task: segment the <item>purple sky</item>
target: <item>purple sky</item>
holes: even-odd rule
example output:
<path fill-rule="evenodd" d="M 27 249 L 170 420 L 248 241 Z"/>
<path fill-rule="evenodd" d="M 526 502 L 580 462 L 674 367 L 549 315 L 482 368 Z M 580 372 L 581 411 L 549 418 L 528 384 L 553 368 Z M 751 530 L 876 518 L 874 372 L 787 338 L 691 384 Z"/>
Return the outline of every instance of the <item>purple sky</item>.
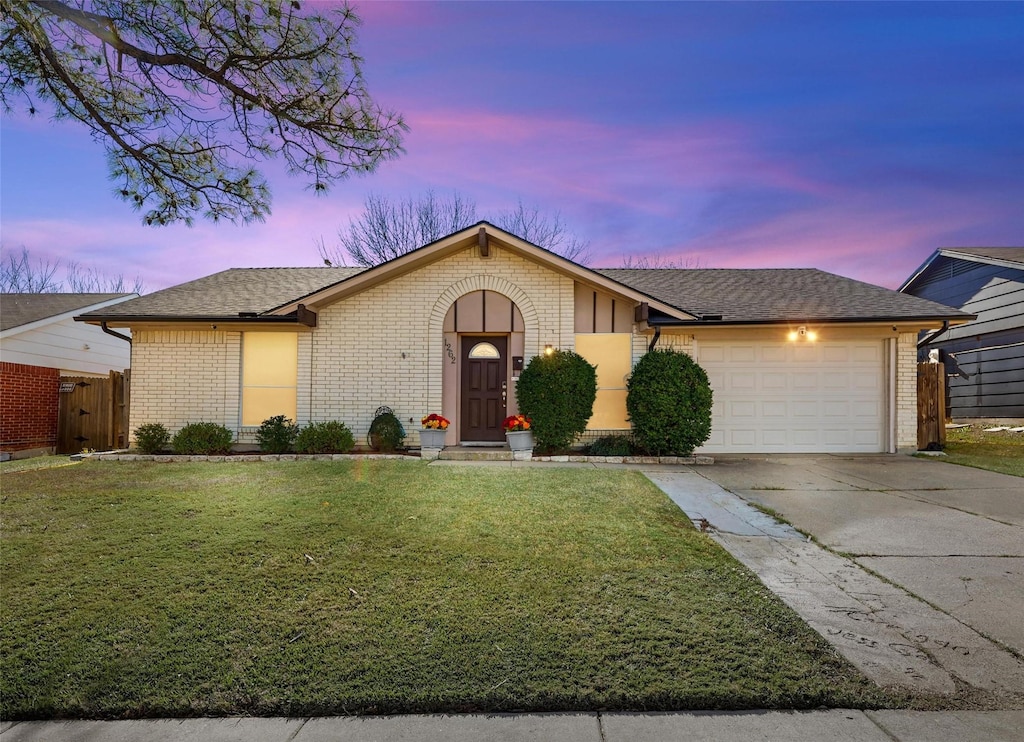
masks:
<path fill-rule="evenodd" d="M 145 227 L 127 204 L 112 196 L 103 152 L 82 129 L 40 117 L 4 116 L 0 133 L 0 237 L 4 250 L 27 248 L 34 257 L 71 259 L 104 271 L 142 277 L 148 292 L 230 267 L 318 265 L 317 238 L 331 242 L 371 191 L 397 197 L 456 190 L 476 200 L 480 215 L 514 206 L 518 199 L 559 213 L 574 232 L 591 243 L 594 266 L 618 266 L 627 255 L 698 261 L 702 267 L 815 267 L 895 288 L 937 247 L 1024 245 L 1024 3 L 413 3 L 361 2 L 359 45 L 369 89 L 381 106 L 402 111 L 410 128 L 405 155 L 368 176 L 343 182 L 325 197 L 314 196 L 273 162 L 264 168 L 274 193 L 273 214 L 264 224 Z"/>

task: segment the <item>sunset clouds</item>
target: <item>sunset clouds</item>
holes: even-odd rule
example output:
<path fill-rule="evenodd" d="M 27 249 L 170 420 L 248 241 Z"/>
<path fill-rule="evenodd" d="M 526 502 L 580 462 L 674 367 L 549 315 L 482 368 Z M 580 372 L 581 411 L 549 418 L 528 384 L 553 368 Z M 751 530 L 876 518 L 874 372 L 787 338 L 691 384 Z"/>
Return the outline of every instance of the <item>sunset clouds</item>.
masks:
<path fill-rule="evenodd" d="M 333 241 L 336 230 L 358 211 L 368 190 L 398 196 L 458 191 L 475 199 L 481 216 L 523 202 L 556 212 L 592 246 L 593 266 L 617 266 L 627 255 L 695 260 L 708 267 L 817 267 L 888 286 L 898 285 L 931 251 L 943 245 L 1024 245 L 1024 50 L 1024 4 L 853 4 L 371 3 L 357 6 L 364 20 L 359 41 L 369 88 L 381 106 L 401 111 L 410 127 L 403 156 L 368 177 L 347 181 L 325 197 L 315 197 L 273 163 L 264 168 L 274 192 L 273 215 L 261 226 L 140 227 L 138 215 L 111 196 L 101 149 L 71 126 L 5 116 L 0 145 L 3 249 L 28 247 L 33 255 L 67 258 L 142 279 L 151 290 L 229 267 L 318 264 L 315 239 Z"/>

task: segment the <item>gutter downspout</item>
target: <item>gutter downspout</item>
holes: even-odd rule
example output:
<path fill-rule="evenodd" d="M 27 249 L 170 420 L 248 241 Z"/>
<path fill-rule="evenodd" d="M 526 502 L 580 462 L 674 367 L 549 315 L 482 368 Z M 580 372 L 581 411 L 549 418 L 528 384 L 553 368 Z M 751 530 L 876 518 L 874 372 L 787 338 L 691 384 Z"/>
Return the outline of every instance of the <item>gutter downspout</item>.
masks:
<path fill-rule="evenodd" d="M 102 331 L 107 334 L 125 341 L 131 346 L 132 344 L 132 339 L 128 336 L 112 330 L 108 328 L 107 324 L 108 323 L 104 321 L 100 323 Z"/>
<path fill-rule="evenodd" d="M 648 348 L 648 352 L 653 351 L 660 337 L 661 331 L 659 325 L 654 325 L 654 335 L 650 343 Z"/>
<path fill-rule="evenodd" d="M 917 343 L 917 347 L 920 348 L 932 342 L 951 328 L 948 320 L 944 320 L 941 328 L 931 334 L 920 339 Z"/>

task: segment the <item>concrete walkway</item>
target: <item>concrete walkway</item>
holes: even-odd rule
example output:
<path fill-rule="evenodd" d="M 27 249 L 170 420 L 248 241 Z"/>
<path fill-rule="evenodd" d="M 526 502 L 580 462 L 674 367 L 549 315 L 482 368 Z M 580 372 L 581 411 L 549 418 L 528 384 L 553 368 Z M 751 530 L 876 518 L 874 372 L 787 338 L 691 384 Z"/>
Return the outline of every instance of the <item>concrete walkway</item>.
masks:
<path fill-rule="evenodd" d="M 806 712 L 759 711 L 722 713 L 706 712 L 674 713 L 568 713 L 501 715 L 437 715 L 374 717 L 338 717 L 305 719 L 251 718 L 120 721 L 25 722 L 4 726 L 0 736 L 2 742 L 475 742 L 536 742 L 664 742 L 668 740 L 731 742 L 824 742 L 1019 742 L 1024 724 L 1024 711 L 978 712 L 933 712 L 831 710 Z"/>

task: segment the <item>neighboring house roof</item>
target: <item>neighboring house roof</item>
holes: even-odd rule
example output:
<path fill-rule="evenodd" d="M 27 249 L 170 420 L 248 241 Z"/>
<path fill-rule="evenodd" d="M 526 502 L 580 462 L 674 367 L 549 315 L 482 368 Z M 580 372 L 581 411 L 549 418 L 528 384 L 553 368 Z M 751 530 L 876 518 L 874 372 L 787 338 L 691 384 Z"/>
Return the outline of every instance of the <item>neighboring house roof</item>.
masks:
<path fill-rule="evenodd" d="M 132 293 L 5 293 L 0 295 L 0 331 L 6 331 L 39 321 L 78 311 L 118 299 L 127 299 L 136 295 Z"/>
<path fill-rule="evenodd" d="M 650 302 L 652 324 L 682 325 L 706 322 L 745 324 L 796 321 L 835 321 L 968 320 L 974 316 L 949 307 L 814 269 L 588 269 L 483 222 L 372 268 L 271 268 L 231 269 L 80 317 L 87 321 L 207 320 L 288 321 L 303 304 L 314 309 L 462 249 L 477 240 L 498 239 L 503 245 L 567 275 L 639 301 Z"/>
<path fill-rule="evenodd" d="M 597 269 L 601 274 L 654 296 L 685 311 L 703 318 L 720 316 L 723 323 L 753 324 L 786 321 L 887 321 L 929 319 L 970 319 L 971 315 L 934 302 L 905 295 L 877 286 L 814 269 Z"/>
<path fill-rule="evenodd" d="M 960 260 L 979 263 L 985 263 L 1024 270 L 1024 247 L 957 247 L 955 248 L 940 248 L 930 255 L 911 275 L 899 288 L 899 292 L 904 292 L 913 287 L 933 264 L 942 259 Z"/>

